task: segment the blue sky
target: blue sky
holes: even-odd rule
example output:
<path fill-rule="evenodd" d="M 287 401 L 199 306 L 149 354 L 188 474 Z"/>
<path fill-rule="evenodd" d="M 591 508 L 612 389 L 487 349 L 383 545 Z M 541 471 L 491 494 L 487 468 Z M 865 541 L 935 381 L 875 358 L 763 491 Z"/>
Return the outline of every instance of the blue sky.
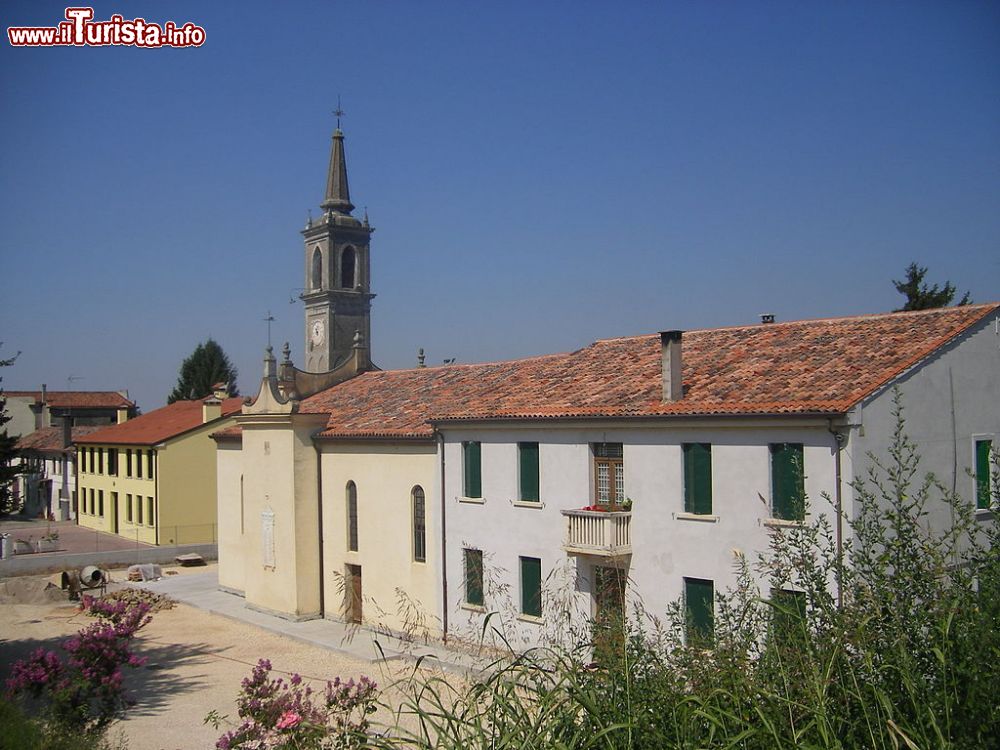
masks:
<path fill-rule="evenodd" d="M 979 302 L 1000 300 L 1000 4 L 993 2 L 504 2 L 119 2 L 94 4 L 96 20 L 121 15 L 204 26 L 208 42 L 197 49 L 76 48 L 26 49 L 0 45 L 0 246 L 5 282 L 0 301 L 0 355 L 23 351 L 15 366 L 2 371 L 5 388 L 66 388 L 127 389 L 145 411 L 163 404 L 184 357 L 211 335 L 238 365 L 242 392 L 256 393 L 270 308 L 276 349 L 287 339 L 301 364 L 302 304 L 288 304 L 303 284 L 302 228 L 308 208 L 319 213 L 337 95 L 342 97 L 352 200 L 376 226 L 372 249 L 374 359 L 385 368 L 412 366 L 420 346 L 430 362 L 503 359 L 578 348 L 598 338 L 756 322 L 763 311 L 785 320 L 885 311 L 902 303 L 891 284 L 911 260 L 929 266 L 932 281 L 949 279 Z M 65 3 L 6 1 L 0 7 L 2 25 L 56 25 Z"/>

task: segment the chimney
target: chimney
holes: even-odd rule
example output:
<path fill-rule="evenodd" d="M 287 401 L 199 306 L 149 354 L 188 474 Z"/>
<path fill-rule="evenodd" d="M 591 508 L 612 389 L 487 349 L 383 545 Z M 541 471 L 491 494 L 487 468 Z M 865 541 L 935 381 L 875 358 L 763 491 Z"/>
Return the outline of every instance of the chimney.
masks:
<path fill-rule="evenodd" d="M 224 400 L 228 397 L 229 383 L 224 381 L 216 383 L 212 387 L 214 399 Z M 288 355 L 287 344 L 286 342 L 286 361 Z"/>
<path fill-rule="evenodd" d="M 775 315 L 770 313 L 760 314 L 760 318 L 761 324 L 773 324 L 775 321 Z"/>
<path fill-rule="evenodd" d="M 51 426 L 51 415 L 47 399 L 47 386 L 43 383 L 41 387 L 40 409 L 36 421 L 36 429 L 38 429 Z"/>
<path fill-rule="evenodd" d="M 117 408 L 117 418 L 116 423 L 121 424 L 125 422 L 129 419 L 129 411 L 128 407 L 121 406 Z"/>
<path fill-rule="evenodd" d="M 660 332 L 661 342 L 662 374 L 662 396 L 664 401 L 677 401 L 683 397 L 682 374 L 682 331 L 676 330 Z"/>
<path fill-rule="evenodd" d="M 207 423 L 220 418 L 222 414 L 221 409 L 222 401 L 213 395 L 203 400 L 203 423 Z"/>

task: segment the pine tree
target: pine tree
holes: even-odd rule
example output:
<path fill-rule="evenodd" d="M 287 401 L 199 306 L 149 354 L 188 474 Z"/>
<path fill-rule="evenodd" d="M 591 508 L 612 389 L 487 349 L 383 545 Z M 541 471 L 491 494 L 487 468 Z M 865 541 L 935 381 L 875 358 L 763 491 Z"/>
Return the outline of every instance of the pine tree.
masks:
<path fill-rule="evenodd" d="M 9 436 L 5 425 L 12 420 L 6 409 L 6 399 L 1 385 L 0 386 L 0 514 L 8 514 L 16 511 L 11 485 L 20 472 L 19 467 L 13 465 L 13 460 L 17 454 L 16 445 L 19 436 Z M 0 359 L 0 367 L 6 367 L 12 365 L 20 353 L 19 352 L 9 359 Z"/>
<path fill-rule="evenodd" d="M 912 263 L 906 268 L 906 278 L 902 281 L 892 280 L 896 290 L 907 298 L 904 306 L 894 311 L 907 311 L 922 310 L 949 306 L 956 295 L 956 287 L 946 280 L 943 288 L 939 288 L 937 283 L 930 287 L 923 281 L 928 269 Z M 971 304 L 970 295 L 967 291 L 955 305 L 960 306 Z"/>
<path fill-rule="evenodd" d="M 217 342 L 210 338 L 206 342 L 197 346 L 192 354 L 184 360 L 181 366 L 177 384 L 168 397 L 168 404 L 180 400 L 205 398 L 213 393 L 213 385 L 221 382 L 226 384 L 228 396 L 238 396 L 237 383 L 237 370 Z"/>

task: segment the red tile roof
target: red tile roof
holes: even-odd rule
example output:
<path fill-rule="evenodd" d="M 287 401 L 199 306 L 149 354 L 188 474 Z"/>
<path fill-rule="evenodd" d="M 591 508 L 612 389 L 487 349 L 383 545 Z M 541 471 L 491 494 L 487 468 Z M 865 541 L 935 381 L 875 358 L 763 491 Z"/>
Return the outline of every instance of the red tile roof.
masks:
<path fill-rule="evenodd" d="M 63 453 L 63 430 L 61 426 L 42 428 L 20 438 L 16 446 L 18 450 L 27 450 L 45 453 Z M 71 439 L 75 442 L 104 427 L 99 425 L 79 426 L 72 427 Z"/>
<path fill-rule="evenodd" d="M 96 391 L 46 391 L 46 401 L 51 408 L 105 408 L 112 409 L 120 407 L 135 407 L 134 402 L 129 400 L 120 393 L 113 391 L 108 392 Z M 5 396 L 28 397 L 40 403 L 42 396 L 42 391 L 6 391 Z"/>
<path fill-rule="evenodd" d="M 105 427 L 85 437 L 81 442 L 86 443 L 154 445 L 187 432 L 203 424 L 202 400 L 179 401 L 129 420 L 121 424 Z M 244 401 L 243 397 L 226 398 L 222 403 L 222 416 L 228 416 L 239 412 Z"/>
<path fill-rule="evenodd" d="M 330 414 L 321 437 L 368 438 L 427 438 L 433 434 L 429 421 L 673 416 L 838 414 L 846 411 L 945 344 L 1000 309 L 995 303 L 908 313 L 894 313 L 691 331 L 683 333 L 683 399 L 672 402 L 662 401 L 661 346 L 658 334 L 599 341 L 578 351 L 505 362 L 365 373 L 302 401 L 301 412 Z"/>

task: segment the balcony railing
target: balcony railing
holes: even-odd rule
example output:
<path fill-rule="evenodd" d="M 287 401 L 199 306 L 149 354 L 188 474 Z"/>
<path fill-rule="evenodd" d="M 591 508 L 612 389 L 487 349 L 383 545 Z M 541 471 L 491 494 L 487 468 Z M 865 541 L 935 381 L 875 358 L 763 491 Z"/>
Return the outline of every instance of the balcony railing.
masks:
<path fill-rule="evenodd" d="M 563 547 L 567 553 L 610 557 L 631 554 L 631 532 L 630 528 L 632 512 L 628 511 L 614 511 L 610 512 L 579 510 L 563 510 L 562 514 L 567 518 L 567 532 L 566 541 Z"/>

